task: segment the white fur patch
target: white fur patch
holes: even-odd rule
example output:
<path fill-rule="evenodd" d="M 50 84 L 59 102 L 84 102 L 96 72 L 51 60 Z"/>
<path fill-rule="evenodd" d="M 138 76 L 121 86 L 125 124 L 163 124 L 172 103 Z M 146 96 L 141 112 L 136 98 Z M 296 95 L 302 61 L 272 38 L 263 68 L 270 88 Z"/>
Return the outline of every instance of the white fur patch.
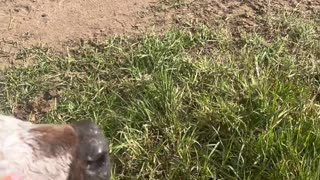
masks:
<path fill-rule="evenodd" d="M 72 157 L 70 154 L 62 154 L 58 157 L 44 157 L 39 155 L 39 149 L 42 149 L 38 147 L 37 148 L 37 144 L 34 140 L 35 137 L 30 133 L 28 132 L 32 127 L 37 126 L 32 124 L 28 122 L 22 121 L 13 117 L 9 116 L 0 115 L 0 177 L 3 176 L 15 174 L 20 175 L 25 180 L 66 180 L 68 176 Z M 32 146 L 31 148 L 30 143 Z"/>

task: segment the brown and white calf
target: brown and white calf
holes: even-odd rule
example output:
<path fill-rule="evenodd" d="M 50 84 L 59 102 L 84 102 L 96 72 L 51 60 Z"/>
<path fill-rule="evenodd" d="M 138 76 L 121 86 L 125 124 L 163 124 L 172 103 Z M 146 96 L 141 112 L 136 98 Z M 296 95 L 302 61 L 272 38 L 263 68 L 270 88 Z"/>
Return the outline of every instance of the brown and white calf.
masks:
<path fill-rule="evenodd" d="M 102 131 L 92 122 L 85 120 L 69 125 L 37 124 L 33 124 L 29 122 L 23 121 L 11 116 L 0 115 L 0 178 L 9 175 L 18 175 L 24 180 L 103 180 L 110 180 L 110 168 L 108 150 L 108 143 Z"/>

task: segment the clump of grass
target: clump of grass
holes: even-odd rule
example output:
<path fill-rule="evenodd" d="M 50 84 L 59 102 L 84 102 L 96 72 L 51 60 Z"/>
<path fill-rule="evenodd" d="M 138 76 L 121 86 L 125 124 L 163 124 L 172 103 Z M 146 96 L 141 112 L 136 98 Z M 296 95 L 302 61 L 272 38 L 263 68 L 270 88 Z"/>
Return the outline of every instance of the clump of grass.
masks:
<path fill-rule="evenodd" d="M 110 139 L 113 158 L 113 179 L 269 179 L 315 179 L 319 178 L 320 156 L 319 87 L 319 57 L 320 47 L 315 24 L 301 27 L 288 21 L 273 24 L 282 23 L 288 33 L 280 32 L 271 39 L 266 39 L 259 33 L 244 34 L 238 39 L 233 39 L 227 29 L 214 30 L 204 26 L 196 28 L 191 31 L 183 30 L 173 30 L 162 36 L 148 36 L 137 39 L 114 38 L 103 44 L 93 46 L 87 43 L 75 53 L 67 57 L 58 58 L 41 51 L 37 53 L 37 63 L 29 67 L 17 67 L 3 71 L 1 79 L 2 91 L 0 98 L 2 111 L 9 113 L 17 103 L 31 100 L 49 90 L 56 90 L 60 92 L 57 109 L 46 115 L 42 120 L 51 123 L 64 123 L 86 118 L 96 121 Z"/>

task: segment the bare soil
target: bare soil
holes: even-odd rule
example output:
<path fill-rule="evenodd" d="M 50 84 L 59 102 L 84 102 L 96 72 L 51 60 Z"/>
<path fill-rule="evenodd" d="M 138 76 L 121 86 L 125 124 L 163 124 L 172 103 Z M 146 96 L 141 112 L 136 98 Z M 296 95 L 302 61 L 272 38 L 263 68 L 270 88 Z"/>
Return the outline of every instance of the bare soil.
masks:
<path fill-rule="evenodd" d="M 147 16 L 147 19 L 153 21 L 161 30 L 162 31 L 168 29 L 165 27 L 178 26 L 191 27 L 197 24 L 204 24 L 212 26 L 219 26 L 219 23 L 223 22 L 227 24 L 230 28 L 241 29 L 248 31 L 264 27 L 260 27 L 267 17 L 274 17 L 286 13 L 294 13 L 304 18 L 308 18 L 316 16 L 320 17 L 320 0 L 162 0 L 162 3 L 155 6 L 153 6 L 152 16 Z"/>
<path fill-rule="evenodd" d="M 0 66 L 8 63 L 8 59 L 17 53 L 16 50 L 22 47 L 30 47 L 34 45 L 39 46 L 43 45 L 56 48 L 60 48 L 69 41 L 93 38 L 101 38 L 112 35 L 130 34 L 136 31 L 135 24 L 138 17 L 138 12 L 142 11 L 152 3 L 152 0 L 0 0 Z"/>
<path fill-rule="evenodd" d="M 94 39 L 103 40 L 104 38 L 116 35 L 133 35 L 144 33 L 150 30 L 160 32 L 164 32 L 173 26 L 189 26 L 200 23 L 215 25 L 222 21 L 229 23 L 231 29 L 252 29 L 259 28 L 260 18 L 266 15 L 273 15 L 277 12 L 299 12 L 304 16 L 315 15 L 319 16 L 320 0 L 257 0 L 253 1 L 249 0 L 0 0 L 0 67 L 5 67 L 17 64 L 16 58 L 19 53 L 21 48 L 35 46 L 47 46 L 60 51 L 66 50 L 68 45 L 81 39 L 83 40 Z"/>

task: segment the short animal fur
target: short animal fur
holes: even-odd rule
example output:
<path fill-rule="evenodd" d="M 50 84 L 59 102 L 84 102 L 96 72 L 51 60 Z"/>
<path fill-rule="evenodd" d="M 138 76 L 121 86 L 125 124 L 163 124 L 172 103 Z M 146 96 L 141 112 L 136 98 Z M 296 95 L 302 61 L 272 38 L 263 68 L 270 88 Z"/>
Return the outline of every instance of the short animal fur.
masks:
<path fill-rule="evenodd" d="M 34 124 L 10 116 L 0 115 L 0 177 L 14 174 L 19 176 L 24 180 L 103 180 L 110 180 L 110 165 L 108 151 L 108 143 L 101 130 L 93 123 L 89 121 L 80 121 L 74 124 L 68 125 Z"/>

